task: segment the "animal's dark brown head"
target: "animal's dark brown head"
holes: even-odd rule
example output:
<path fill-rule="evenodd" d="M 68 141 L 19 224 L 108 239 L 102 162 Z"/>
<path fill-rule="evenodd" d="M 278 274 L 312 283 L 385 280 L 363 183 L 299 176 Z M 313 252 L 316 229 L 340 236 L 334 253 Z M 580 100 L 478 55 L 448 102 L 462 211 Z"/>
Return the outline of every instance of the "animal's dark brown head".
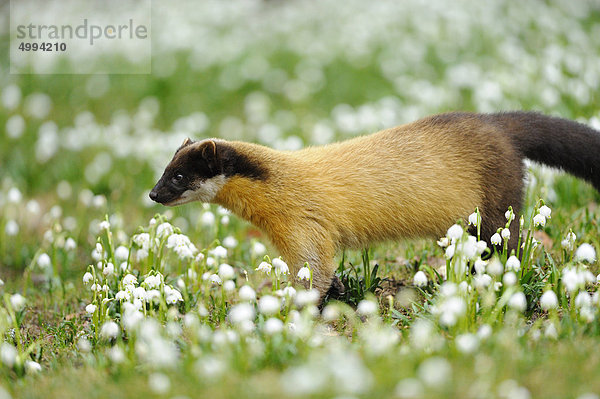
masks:
<path fill-rule="evenodd" d="M 235 144 L 220 139 L 208 139 L 196 142 L 188 138 L 183 142 L 166 168 L 162 176 L 148 196 L 154 201 L 169 206 L 179 205 L 194 201 L 211 202 L 216 195 L 231 177 L 237 175 L 255 179 L 266 179 L 266 172 L 262 165 L 250 159 L 248 155 L 237 150 Z"/>
<path fill-rule="evenodd" d="M 178 205 L 194 201 L 210 202 L 225 183 L 226 179 L 220 160 L 216 141 L 211 139 L 195 142 L 188 138 L 182 144 L 165 170 L 162 176 L 149 195 L 152 200 L 168 206 Z"/>

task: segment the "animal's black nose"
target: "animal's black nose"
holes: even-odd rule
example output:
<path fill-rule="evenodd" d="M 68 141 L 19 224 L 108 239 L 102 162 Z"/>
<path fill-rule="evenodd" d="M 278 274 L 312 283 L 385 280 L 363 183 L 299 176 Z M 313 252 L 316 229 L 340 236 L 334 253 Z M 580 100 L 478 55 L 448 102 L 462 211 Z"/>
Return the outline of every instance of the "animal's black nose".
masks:
<path fill-rule="evenodd" d="M 154 201 L 158 200 L 157 199 L 158 195 L 153 189 L 149 194 L 150 199 Z"/>

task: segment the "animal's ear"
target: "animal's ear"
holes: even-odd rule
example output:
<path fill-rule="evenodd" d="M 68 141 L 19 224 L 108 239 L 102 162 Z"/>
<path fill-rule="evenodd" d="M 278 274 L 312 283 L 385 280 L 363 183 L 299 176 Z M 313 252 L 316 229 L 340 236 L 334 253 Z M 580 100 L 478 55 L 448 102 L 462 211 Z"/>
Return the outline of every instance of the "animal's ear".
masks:
<path fill-rule="evenodd" d="M 205 161 L 211 172 L 216 173 L 218 168 L 218 158 L 217 145 L 215 141 L 211 140 L 207 140 L 203 142 L 199 149 L 202 157 Z"/>
<path fill-rule="evenodd" d="M 177 150 L 176 153 L 177 153 L 185 147 L 194 143 L 193 139 L 192 141 L 189 137 L 185 139 Z"/>

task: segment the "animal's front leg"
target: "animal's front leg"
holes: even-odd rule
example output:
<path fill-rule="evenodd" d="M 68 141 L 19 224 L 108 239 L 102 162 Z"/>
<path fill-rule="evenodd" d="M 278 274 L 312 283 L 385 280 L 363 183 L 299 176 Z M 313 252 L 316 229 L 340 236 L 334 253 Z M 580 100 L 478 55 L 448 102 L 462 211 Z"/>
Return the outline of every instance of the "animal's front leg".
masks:
<path fill-rule="evenodd" d="M 297 275 L 298 271 L 308 262 L 310 268 L 312 272 L 312 287 L 318 290 L 321 301 L 334 285 L 332 293 L 337 293 L 344 288 L 336 277 L 334 283 L 334 274 L 336 267 L 333 261 L 335 253 L 335 248 L 332 240 L 323 234 L 319 235 L 312 231 L 310 233 L 298 234 L 298 232 L 292 236 L 288 236 L 279 249 L 290 268 L 290 273 L 295 282 L 299 282 L 307 288 L 309 287 L 309 281 L 299 281 Z"/>

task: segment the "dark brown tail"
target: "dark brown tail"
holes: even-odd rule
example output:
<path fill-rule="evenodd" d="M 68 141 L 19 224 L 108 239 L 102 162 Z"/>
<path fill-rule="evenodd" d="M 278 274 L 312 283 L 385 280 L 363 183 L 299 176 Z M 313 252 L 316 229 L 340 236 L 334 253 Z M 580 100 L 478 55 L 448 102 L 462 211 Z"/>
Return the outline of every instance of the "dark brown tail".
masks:
<path fill-rule="evenodd" d="M 516 148 L 528 159 L 550 166 L 559 168 L 589 182 L 600 192 L 600 132 L 580 123 L 562 118 L 546 116 L 536 112 L 505 112 L 485 116 L 488 121 L 500 127 L 510 135 Z"/>

